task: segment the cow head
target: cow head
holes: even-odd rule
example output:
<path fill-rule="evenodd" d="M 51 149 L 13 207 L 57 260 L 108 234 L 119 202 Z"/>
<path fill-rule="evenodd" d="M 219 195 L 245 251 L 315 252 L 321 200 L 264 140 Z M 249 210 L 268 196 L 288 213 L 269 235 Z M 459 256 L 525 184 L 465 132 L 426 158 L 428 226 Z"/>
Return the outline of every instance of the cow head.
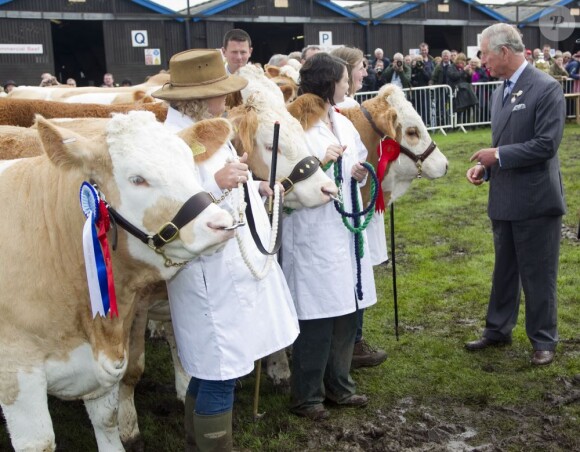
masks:
<path fill-rule="evenodd" d="M 239 153 L 247 152 L 249 157 L 249 165 L 254 175 L 259 179 L 269 180 L 272 155 L 272 148 L 275 122 L 280 122 L 276 179 L 280 180 L 290 175 L 294 167 L 303 159 L 309 156 L 306 145 L 305 134 L 299 122 L 288 113 L 281 93 L 277 86 L 254 68 L 248 66 L 240 69 L 240 75 L 250 81 L 242 93 L 245 103 L 229 111 L 228 118 L 234 126 L 235 134 L 233 142 Z M 296 184 L 293 189 L 284 196 L 284 205 L 291 208 L 316 207 L 330 201 L 330 195 L 336 195 L 337 189 L 335 183 L 319 168 L 311 177 Z"/>
<path fill-rule="evenodd" d="M 203 190 L 196 179 L 195 167 L 190 147 L 198 144 L 193 139 L 187 143 L 169 131 L 157 121 L 152 113 L 135 111 L 127 114 L 114 115 L 112 119 L 99 119 L 77 120 L 55 126 L 41 117 L 37 118 L 38 133 L 46 154 L 54 164 L 75 172 L 80 180 L 93 180 L 111 205 L 133 226 L 149 235 L 155 235 L 165 223 L 171 220 L 188 199 Z M 164 256 L 174 261 L 187 261 L 204 254 L 210 254 L 222 248 L 233 233 L 222 230 L 233 223 L 231 216 L 211 203 L 194 219 L 181 228 L 178 237 L 163 247 Z M 127 234 L 126 246 L 130 257 L 145 262 L 158 269 L 164 279 L 173 275 L 176 270 L 164 267 L 164 258 L 133 236 Z"/>
<path fill-rule="evenodd" d="M 412 105 L 406 98 L 402 90 L 391 83 L 383 87 L 375 97 L 364 102 L 362 106 L 369 112 L 378 131 L 373 127 L 365 116 L 357 109 L 344 110 L 343 113 L 352 120 L 369 152 L 369 160 L 376 168 L 377 156 L 377 147 L 382 137 L 378 134 L 390 137 L 406 148 L 415 156 L 421 156 L 431 145 L 432 140 L 421 118 Z M 418 166 L 413 159 L 401 152 L 397 160 L 390 165 L 386 176 L 381 183 L 383 191 L 390 195 L 391 202 L 403 195 L 409 187 L 411 183 L 419 174 Z M 439 148 L 435 148 L 421 163 L 421 176 L 430 179 L 440 178 L 447 173 L 448 161 Z"/>

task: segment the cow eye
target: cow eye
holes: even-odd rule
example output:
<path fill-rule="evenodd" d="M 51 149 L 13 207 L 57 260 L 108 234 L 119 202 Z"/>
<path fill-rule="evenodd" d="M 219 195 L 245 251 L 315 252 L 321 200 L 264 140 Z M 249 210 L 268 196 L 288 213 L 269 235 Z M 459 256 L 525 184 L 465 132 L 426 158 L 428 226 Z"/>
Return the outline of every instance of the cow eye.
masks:
<path fill-rule="evenodd" d="M 146 180 L 141 176 L 137 175 L 138 176 L 131 176 L 129 179 L 130 182 L 134 185 L 143 185 L 147 184 Z"/>
<path fill-rule="evenodd" d="M 272 152 L 273 148 L 273 146 L 271 145 L 267 145 L 265 146 L 267 151 L 270 152 Z"/>

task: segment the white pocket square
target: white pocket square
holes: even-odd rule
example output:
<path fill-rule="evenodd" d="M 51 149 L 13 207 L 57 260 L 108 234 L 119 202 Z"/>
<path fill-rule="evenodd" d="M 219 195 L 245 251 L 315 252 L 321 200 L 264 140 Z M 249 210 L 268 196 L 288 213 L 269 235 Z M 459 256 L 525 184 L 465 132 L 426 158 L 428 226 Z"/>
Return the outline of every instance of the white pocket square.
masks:
<path fill-rule="evenodd" d="M 526 108 L 526 105 L 524 104 L 517 104 L 519 105 L 515 105 L 512 111 L 514 112 L 520 110 L 522 110 Z"/>

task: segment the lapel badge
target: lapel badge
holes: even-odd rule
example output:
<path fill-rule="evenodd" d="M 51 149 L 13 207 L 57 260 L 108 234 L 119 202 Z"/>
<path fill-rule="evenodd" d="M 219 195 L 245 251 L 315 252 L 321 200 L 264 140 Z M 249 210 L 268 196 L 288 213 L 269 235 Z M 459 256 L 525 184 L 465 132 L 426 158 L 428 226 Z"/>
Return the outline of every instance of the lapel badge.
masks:
<path fill-rule="evenodd" d="M 522 92 L 524 91 L 520 90 L 516 93 L 512 94 L 511 103 L 515 103 L 516 99 L 524 93 Z"/>

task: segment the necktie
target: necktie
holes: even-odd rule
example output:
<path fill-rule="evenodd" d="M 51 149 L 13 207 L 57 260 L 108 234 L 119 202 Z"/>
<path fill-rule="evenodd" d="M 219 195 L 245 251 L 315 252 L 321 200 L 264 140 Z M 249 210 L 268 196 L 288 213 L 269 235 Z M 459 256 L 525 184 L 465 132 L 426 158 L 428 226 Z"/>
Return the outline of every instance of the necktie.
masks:
<path fill-rule="evenodd" d="M 502 102 L 502 105 L 505 105 L 505 103 L 510 94 L 511 89 L 510 89 L 512 82 L 508 79 L 504 81 L 503 104 Z"/>

